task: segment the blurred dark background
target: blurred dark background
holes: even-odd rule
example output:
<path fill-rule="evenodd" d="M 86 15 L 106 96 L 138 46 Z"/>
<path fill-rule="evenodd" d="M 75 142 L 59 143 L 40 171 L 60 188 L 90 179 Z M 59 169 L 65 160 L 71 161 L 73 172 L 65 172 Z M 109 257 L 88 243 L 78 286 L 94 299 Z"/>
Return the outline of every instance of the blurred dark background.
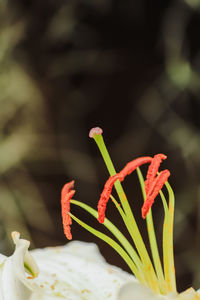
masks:
<path fill-rule="evenodd" d="M 175 255 L 178 289 L 182 290 L 192 285 L 196 288 L 200 288 L 200 134 L 200 69 L 200 0 L 153 1 L 143 0 L 134 1 L 110 0 L 28 0 L 1 0 L 0 5 L 0 168 L 1 175 L 0 184 L 0 251 L 8 255 L 12 253 L 13 247 L 10 237 L 11 230 L 18 230 L 24 238 L 31 240 L 33 248 L 67 243 L 62 230 L 60 211 L 60 189 L 66 181 L 76 179 L 76 198 L 95 207 L 108 174 L 94 141 L 88 139 L 88 132 L 91 127 L 100 126 L 104 129 L 104 136 L 117 170 L 121 169 L 127 162 L 138 156 L 164 153 L 169 157 L 160 168 L 169 168 L 172 174 L 170 180 L 176 196 L 175 233 Z M 115 264 L 128 271 L 126 266 L 118 255 L 106 245 L 73 223 L 72 230 L 73 239 L 96 242 L 109 263 Z M 142 200 L 136 175 L 132 175 L 124 184 L 129 200 L 134 206 L 134 212 L 146 240 L 145 222 L 139 217 Z M 161 202 L 158 197 L 153 209 L 154 217 L 160 248 L 163 212 Z M 99 229 L 104 230 L 82 210 L 72 207 L 73 214 Z M 109 203 L 107 216 L 125 232 L 113 205 Z"/>

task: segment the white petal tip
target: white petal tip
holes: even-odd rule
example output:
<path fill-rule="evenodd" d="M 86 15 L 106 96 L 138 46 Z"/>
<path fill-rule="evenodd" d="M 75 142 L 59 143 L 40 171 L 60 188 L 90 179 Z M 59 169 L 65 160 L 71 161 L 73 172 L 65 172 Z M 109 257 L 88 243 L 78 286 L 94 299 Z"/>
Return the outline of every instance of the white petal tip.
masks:
<path fill-rule="evenodd" d="M 14 244 L 15 244 L 19 241 L 20 237 L 20 233 L 16 231 L 13 231 L 11 234 L 11 236 L 13 240 Z"/>

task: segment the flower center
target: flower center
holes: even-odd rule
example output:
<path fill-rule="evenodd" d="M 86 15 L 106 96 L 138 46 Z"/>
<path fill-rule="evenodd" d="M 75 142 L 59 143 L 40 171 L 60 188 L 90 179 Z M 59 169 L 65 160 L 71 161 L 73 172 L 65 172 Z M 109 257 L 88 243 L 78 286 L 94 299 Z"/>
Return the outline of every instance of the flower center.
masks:
<path fill-rule="evenodd" d="M 173 243 L 174 198 L 174 195 L 171 187 L 167 181 L 170 174 L 169 170 L 158 171 L 161 163 L 167 157 L 163 154 L 158 154 L 153 157 L 142 157 L 135 159 L 127 164 L 120 172 L 116 172 L 107 149 L 104 142 L 102 134 L 103 132 L 101 128 L 97 127 L 91 130 L 89 136 L 94 139 L 102 155 L 110 175 L 101 194 L 98 204 L 98 211 L 83 203 L 73 199 L 72 198 L 75 192 L 73 189 L 74 185 L 74 181 L 67 183 L 62 190 L 61 197 L 63 224 L 65 234 L 68 239 L 72 239 L 70 228 L 73 219 L 83 227 L 113 247 L 125 261 L 133 273 L 142 284 L 149 287 L 157 294 L 167 294 L 172 292 L 176 292 L 176 285 L 174 264 Z M 121 184 L 125 180 L 126 176 L 130 174 L 136 170 L 139 179 L 144 201 L 142 208 L 142 217 L 146 219 L 147 228 L 152 256 L 152 261 L 149 255 L 125 193 Z M 163 263 L 161 261 L 158 249 L 151 208 L 155 199 L 160 194 L 164 209 L 163 240 Z M 108 229 L 115 236 L 116 240 L 113 239 L 101 232 L 88 225 L 73 215 L 70 211 L 70 203 L 81 207 L 93 216 Z M 123 220 L 124 223 L 131 237 L 132 243 L 127 239 L 112 222 L 105 217 L 107 202 L 111 198 Z M 139 167 L 145 164 L 149 165 L 145 181 Z M 120 203 L 113 197 L 112 191 L 115 186 Z M 161 189 L 165 186 L 168 193 L 168 202 Z"/>

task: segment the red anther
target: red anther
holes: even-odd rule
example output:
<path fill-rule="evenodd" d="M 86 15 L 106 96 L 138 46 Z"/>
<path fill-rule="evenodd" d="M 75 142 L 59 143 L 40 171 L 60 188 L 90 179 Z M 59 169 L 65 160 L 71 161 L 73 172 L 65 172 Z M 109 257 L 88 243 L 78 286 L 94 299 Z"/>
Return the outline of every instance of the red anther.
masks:
<path fill-rule="evenodd" d="M 162 160 L 164 160 L 168 157 L 166 155 L 162 154 L 158 154 L 154 156 L 150 165 L 148 169 L 145 184 L 145 190 L 147 196 L 149 191 L 149 190 L 155 178 Z"/>
<path fill-rule="evenodd" d="M 62 217 L 63 227 L 65 235 L 67 238 L 67 239 L 71 240 L 72 238 L 70 226 L 72 223 L 72 221 L 70 215 L 68 214 L 70 211 L 70 201 L 75 193 L 75 190 L 73 190 L 74 186 L 74 180 L 70 182 L 65 184 L 62 189 L 61 194 L 61 201 Z"/>
<path fill-rule="evenodd" d="M 118 173 L 110 177 L 109 178 L 106 183 L 104 187 L 104 189 L 101 195 L 100 199 L 98 203 L 98 220 L 100 223 L 104 223 L 105 218 L 105 214 L 106 206 L 111 194 L 114 183 L 119 179 L 121 182 L 122 176 Z"/>
<path fill-rule="evenodd" d="M 131 174 L 135 169 L 136 171 L 136 168 L 141 166 L 142 165 L 147 163 L 151 163 L 152 159 L 152 157 L 138 157 L 140 158 L 135 159 L 128 163 L 126 165 L 120 172 L 120 174 L 124 177 Z"/>
<path fill-rule="evenodd" d="M 98 203 L 98 221 L 103 224 L 105 217 L 106 206 L 111 194 L 114 184 L 118 179 L 121 183 L 123 181 L 126 176 L 130 174 L 138 167 L 146 163 L 150 163 L 152 160 L 152 158 L 150 157 L 140 157 L 128 163 L 127 164 L 121 171 L 108 179 L 104 187 L 104 189 L 101 195 L 100 199 Z"/>
<path fill-rule="evenodd" d="M 95 127 L 91 129 L 89 133 L 89 137 L 92 138 L 95 136 L 93 135 L 100 135 L 104 132 L 103 131 L 100 127 Z"/>
<path fill-rule="evenodd" d="M 145 218 L 146 218 L 147 215 L 154 202 L 155 199 L 170 175 L 170 174 L 169 170 L 163 170 L 165 171 L 161 171 L 159 175 L 154 179 L 154 181 L 149 190 L 148 195 L 145 202 L 144 203 L 142 209 L 142 217 Z"/>

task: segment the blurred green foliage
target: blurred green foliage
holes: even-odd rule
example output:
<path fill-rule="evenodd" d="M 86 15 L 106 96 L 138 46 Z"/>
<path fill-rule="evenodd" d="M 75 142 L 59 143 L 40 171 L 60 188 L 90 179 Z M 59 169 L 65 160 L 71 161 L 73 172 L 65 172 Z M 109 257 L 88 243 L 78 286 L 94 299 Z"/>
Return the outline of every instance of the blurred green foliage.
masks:
<path fill-rule="evenodd" d="M 42 136 L 40 134 L 48 126 L 44 120 L 43 116 L 44 112 L 44 101 L 41 92 L 33 78 L 28 73 L 24 64 L 17 61 L 15 57 L 15 49 L 20 42 L 24 34 L 25 20 L 15 20 L 15 14 L 8 7 L 6 1 L 0 2 L 0 17 L 1 21 L 0 38 L 0 102 L 1 107 L 0 114 L 0 134 L 1 138 L 0 155 L 0 169 L 1 179 L 0 183 L 1 205 L 0 213 L 1 225 L 1 251 L 5 251 L 10 243 L 10 233 L 16 228 L 24 236 L 32 241 L 29 226 L 33 226 L 42 230 L 46 231 L 52 228 L 52 222 L 46 210 L 43 199 L 36 184 L 30 175 L 25 162 L 28 160 L 32 160 L 41 145 Z"/>

